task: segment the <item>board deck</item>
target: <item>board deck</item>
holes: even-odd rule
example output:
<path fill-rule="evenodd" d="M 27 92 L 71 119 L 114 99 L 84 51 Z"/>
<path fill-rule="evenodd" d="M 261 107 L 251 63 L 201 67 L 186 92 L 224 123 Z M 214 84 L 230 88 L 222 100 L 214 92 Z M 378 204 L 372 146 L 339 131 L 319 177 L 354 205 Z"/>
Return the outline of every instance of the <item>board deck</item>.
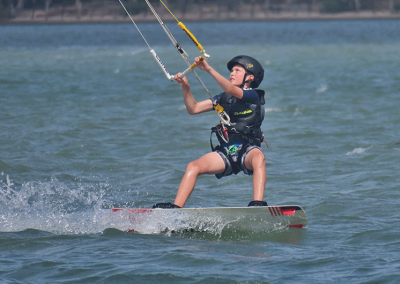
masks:
<path fill-rule="evenodd" d="M 216 234 L 220 234 L 228 232 L 233 233 L 265 232 L 287 228 L 302 228 L 306 227 L 308 223 L 308 219 L 304 211 L 300 206 L 294 205 L 283 205 L 279 206 L 247 207 L 225 207 L 205 208 L 157 209 L 128 209 L 116 208 L 111 211 L 120 214 L 131 223 L 132 228 L 126 231 L 148 234 L 153 234 L 169 232 L 210 232 Z"/>

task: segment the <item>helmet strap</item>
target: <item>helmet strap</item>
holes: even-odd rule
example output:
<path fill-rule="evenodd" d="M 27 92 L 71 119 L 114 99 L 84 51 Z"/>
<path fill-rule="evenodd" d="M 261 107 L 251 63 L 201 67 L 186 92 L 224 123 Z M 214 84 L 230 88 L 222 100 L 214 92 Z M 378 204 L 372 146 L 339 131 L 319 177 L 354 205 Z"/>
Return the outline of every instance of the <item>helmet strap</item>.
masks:
<path fill-rule="evenodd" d="M 243 88 L 244 87 L 246 83 L 251 82 L 255 81 L 251 79 L 252 80 L 247 80 L 246 82 L 246 78 L 249 74 L 249 73 L 246 69 L 245 73 L 242 84 L 241 84 L 240 88 Z"/>

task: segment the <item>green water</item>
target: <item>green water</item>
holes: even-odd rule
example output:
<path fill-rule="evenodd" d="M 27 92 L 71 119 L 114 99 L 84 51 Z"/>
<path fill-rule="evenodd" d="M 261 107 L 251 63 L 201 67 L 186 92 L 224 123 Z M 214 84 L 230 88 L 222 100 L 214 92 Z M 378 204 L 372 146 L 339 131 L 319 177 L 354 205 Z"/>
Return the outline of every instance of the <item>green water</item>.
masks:
<path fill-rule="evenodd" d="M 219 121 L 214 112 L 190 117 L 184 107 L 180 86 L 167 81 L 132 24 L 9 26 L 0 27 L 0 283 L 193 283 L 368 283 L 396 283 L 400 277 L 400 231 L 396 225 L 399 221 L 400 121 L 399 100 L 400 94 L 400 21 L 388 21 L 336 21 L 232 23 L 193 23 L 187 24 L 211 56 L 210 65 L 228 77 L 226 62 L 240 53 L 259 58 L 267 71 L 261 87 L 266 91 L 265 119 L 262 127 L 270 148 L 263 147 L 267 162 L 266 199 L 270 205 L 297 204 L 304 208 L 309 218 L 307 229 L 286 229 L 255 238 L 218 239 L 218 234 L 205 239 L 197 236 L 151 235 L 127 234 L 128 220 L 113 220 L 109 209 L 116 207 L 147 208 L 157 202 L 172 201 L 187 163 L 209 151 L 209 129 Z M 251 178 L 241 174 L 219 180 L 212 176 L 200 177 L 187 207 L 246 206 L 252 197 Z M 186 66 L 157 24 L 139 24 L 142 31 L 171 74 L 183 71 Z M 174 24 L 169 24 L 170 29 L 192 58 L 198 55 L 198 50 Z M 207 99 L 207 95 L 191 75 L 192 92 L 197 100 Z M 218 94 L 220 89 L 207 74 L 198 72 L 212 94 Z"/>

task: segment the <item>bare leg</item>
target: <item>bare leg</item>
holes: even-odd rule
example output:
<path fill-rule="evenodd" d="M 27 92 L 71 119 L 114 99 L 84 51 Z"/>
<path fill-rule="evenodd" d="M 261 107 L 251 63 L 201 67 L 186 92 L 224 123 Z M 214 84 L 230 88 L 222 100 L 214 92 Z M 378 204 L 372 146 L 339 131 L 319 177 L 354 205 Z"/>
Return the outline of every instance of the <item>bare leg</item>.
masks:
<path fill-rule="evenodd" d="M 246 168 L 253 171 L 253 200 L 260 201 L 264 200 L 263 199 L 267 176 L 266 176 L 265 155 L 258 149 L 252 149 L 247 155 L 245 160 L 245 164 Z"/>
<path fill-rule="evenodd" d="M 174 204 L 183 207 L 188 199 L 194 188 L 197 180 L 198 176 L 204 174 L 216 174 L 224 171 L 225 167 L 225 163 L 218 153 L 214 152 L 211 152 L 194 161 L 190 162 L 187 167 L 185 173 L 183 177 L 176 196 Z"/>

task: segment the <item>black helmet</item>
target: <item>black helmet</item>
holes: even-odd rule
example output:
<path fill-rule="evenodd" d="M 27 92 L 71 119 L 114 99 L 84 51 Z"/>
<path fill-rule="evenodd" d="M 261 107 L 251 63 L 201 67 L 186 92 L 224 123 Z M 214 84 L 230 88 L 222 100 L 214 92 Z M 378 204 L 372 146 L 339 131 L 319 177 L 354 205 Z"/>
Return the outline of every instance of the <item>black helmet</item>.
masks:
<path fill-rule="evenodd" d="M 243 55 L 239 55 L 230 60 L 227 64 L 227 67 L 230 72 L 234 66 L 234 65 L 239 64 L 243 66 L 247 72 L 249 72 L 253 74 L 255 78 L 254 79 L 251 83 L 250 87 L 255 88 L 259 86 L 262 81 L 264 77 L 264 70 L 260 63 L 255 59 L 249 56 Z"/>

